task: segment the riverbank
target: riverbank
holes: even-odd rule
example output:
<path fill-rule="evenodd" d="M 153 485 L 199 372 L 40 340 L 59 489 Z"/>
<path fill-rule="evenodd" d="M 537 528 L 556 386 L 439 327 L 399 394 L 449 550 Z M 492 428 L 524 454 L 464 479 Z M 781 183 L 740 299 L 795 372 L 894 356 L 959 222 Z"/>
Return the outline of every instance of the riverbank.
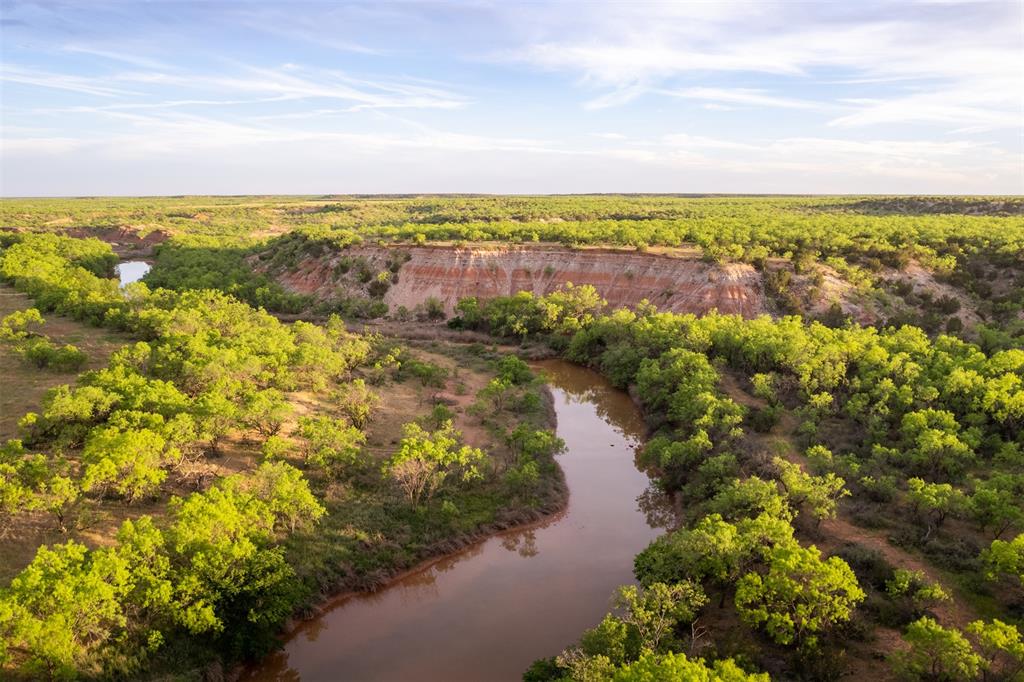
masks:
<path fill-rule="evenodd" d="M 275 680 L 283 677 L 317 679 L 340 676 L 356 679 L 517 679 L 534 658 L 555 654 L 584 628 L 597 621 L 610 593 L 617 585 L 631 581 L 632 556 L 661 531 L 636 501 L 649 491 L 650 479 L 635 468 L 633 453 L 647 429 L 629 398 L 592 372 L 560 361 L 537 363 L 545 369 L 553 368 L 550 383 L 558 419 L 558 432 L 569 448 L 559 459 L 571 497 L 567 509 L 506 530 L 491 525 L 491 537 L 471 543 L 444 557 L 429 559 L 390 578 L 380 590 L 343 593 L 317 607 L 314 618 L 294 621 L 283 650 L 245 671 L 245 680 Z M 402 648 L 401 661 L 385 653 Z"/>
<path fill-rule="evenodd" d="M 280 636 L 284 639 L 341 600 L 360 594 L 371 594 L 426 568 L 509 531 L 518 532 L 550 522 L 566 509 L 569 494 L 564 475 L 553 456 L 538 457 L 538 479 L 526 492 L 512 493 L 500 471 L 482 482 L 449 490 L 442 499 L 414 508 L 396 499 L 390 489 L 358 490 L 358 485 L 330 487 L 322 494 L 329 511 L 314 532 L 294 538 L 286 548 L 288 557 L 311 594 L 286 623 Z M 540 382 L 519 389 L 539 396 L 539 407 L 528 413 L 516 414 L 511 404 L 494 413 L 482 415 L 471 404 L 472 397 L 489 379 L 480 370 L 502 354 L 489 350 L 427 346 L 410 348 L 418 359 L 446 367 L 449 376 L 445 387 L 432 388 L 433 396 L 426 404 L 450 405 L 463 441 L 491 452 L 494 462 L 502 460 L 505 446 L 499 436 L 520 422 L 541 430 L 555 430 L 557 423 L 550 389 Z M 391 385 L 382 393 L 388 403 L 377 414 L 368 432 L 367 448 L 378 458 L 394 450 L 399 431 L 387 421 L 409 421 L 409 411 L 424 403 L 424 396 L 413 397 L 406 386 Z M 234 667 L 227 678 L 236 679 L 252 667 L 250 662 Z M 206 676 L 221 677 L 219 666 L 214 664 Z"/>

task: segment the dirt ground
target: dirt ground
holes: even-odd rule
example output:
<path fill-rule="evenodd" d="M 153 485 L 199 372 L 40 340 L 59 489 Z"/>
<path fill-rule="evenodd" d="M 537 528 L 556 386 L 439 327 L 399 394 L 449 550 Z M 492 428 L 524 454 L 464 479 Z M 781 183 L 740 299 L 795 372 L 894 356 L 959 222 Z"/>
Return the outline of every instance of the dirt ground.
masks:
<path fill-rule="evenodd" d="M 4 440 L 16 437 L 18 420 L 28 411 L 38 411 L 43 397 L 48 389 L 64 384 L 73 384 L 79 372 L 57 372 L 47 369 L 40 369 L 24 361 L 7 344 L 0 344 L 0 439 Z M 107 365 L 110 354 L 131 341 L 127 336 L 105 329 L 91 327 L 71 319 L 54 314 L 44 314 L 46 323 L 39 331 L 49 337 L 55 344 L 73 344 L 87 354 L 87 363 L 81 371 L 101 368 Z M 31 299 L 8 286 L 0 284 L 0 317 L 32 307 Z"/>
<path fill-rule="evenodd" d="M 30 562 L 39 545 L 60 543 L 73 539 L 92 547 L 110 544 L 122 521 L 145 515 L 162 516 L 172 495 L 182 496 L 206 487 L 219 478 L 254 468 L 260 462 L 260 442 L 248 434 L 234 432 L 220 442 L 216 452 L 208 452 L 189 465 L 170 474 L 158 497 L 128 505 L 119 500 L 84 499 L 77 525 L 68 532 L 59 531 L 53 518 L 41 512 L 19 515 L 2 541 L 4 550 L 0 554 L 0 583 L 7 582 Z M 466 409 L 490 378 L 490 374 L 447 355 L 418 349 L 411 351 L 416 358 L 446 367 L 449 375 L 443 388 L 425 388 L 413 379 L 372 388 L 383 398 L 368 427 L 367 447 L 380 461 L 390 455 L 401 437 L 403 424 L 430 413 L 434 394 L 441 394 L 456 414 L 455 424 L 468 444 L 480 447 L 491 446 L 493 438 Z M 11 348 L 0 345 L 0 439 L 17 437 L 17 422 L 27 411 L 38 411 L 47 390 L 58 385 L 75 383 L 77 373 L 56 373 L 24 363 Z M 87 326 L 57 315 L 45 315 L 46 323 L 41 331 L 57 343 L 73 343 L 89 355 L 83 371 L 105 367 L 112 353 L 132 340 L 128 336 Z M 300 416 L 316 413 L 338 415 L 329 390 L 318 392 L 296 392 L 289 396 L 296 411 L 283 430 L 284 435 L 292 433 Z M 31 299 L 6 286 L 0 286 L 0 316 L 31 307 Z M 74 466 L 76 453 L 70 451 L 66 453 Z"/>
<path fill-rule="evenodd" d="M 855 545 L 879 552 L 893 567 L 923 572 L 931 581 L 939 583 L 953 599 L 930 610 L 943 625 L 961 628 L 981 615 L 950 578 L 920 555 L 889 543 L 886 531 L 861 527 L 852 523 L 841 503 L 837 518 L 824 520 L 815 536 L 802 538 L 806 544 L 814 544 L 827 556 L 848 545 Z M 892 671 L 885 661 L 887 655 L 901 646 L 902 640 L 899 631 L 876 625 L 867 642 L 848 641 L 848 666 L 851 677 L 862 676 L 866 679 L 881 680 L 892 678 Z M 772 431 L 766 434 L 749 432 L 747 437 L 755 441 L 756 446 L 774 455 L 779 455 L 807 470 L 808 462 L 796 444 L 795 433 L 799 423 L 794 414 L 787 410 Z M 739 379 L 731 374 L 723 374 L 720 387 L 724 393 L 738 403 L 750 407 L 762 407 L 767 403 L 744 390 Z"/>

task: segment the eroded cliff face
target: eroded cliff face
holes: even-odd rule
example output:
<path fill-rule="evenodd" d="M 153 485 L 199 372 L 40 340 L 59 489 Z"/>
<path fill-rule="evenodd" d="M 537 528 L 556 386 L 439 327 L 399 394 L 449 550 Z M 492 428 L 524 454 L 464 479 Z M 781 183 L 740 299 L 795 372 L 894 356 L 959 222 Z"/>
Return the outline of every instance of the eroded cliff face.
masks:
<path fill-rule="evenodd" d="M 420 248 L 410 250 L 412 257 L 401 269 L 399 281 L 384 297 L 390 306 L 404 305 L 410 307 L 430 296 L 439 298 L 450 311 L 461 297 L 474 296 L 485 299 L 527 291 L 541 296 L 556 290 L 568 283 L 593 285 L 612 307 L 634 306 L 646 298 L 663 311 L 704 313 L 716 308 L 721 312 L 754 316 L 764 311 L 759 275 L 752 267 L 740 264 L 718 266 L 704 263 L 696 259 L 617 251 L 540 248 L 512 248 L 496 250 Z"/>
<path fill-rule="evenodd" d="M 295 271 L 278 276 L 278 280 L 289 289 L 323 298 L 354 293 L 351 275 L 338 276 L 341 259 L 357 260 L 374 273 L 385 271 L 389 263 L 404 260 L 383 298 L 392 311 L 403 305 L 410 310 L 430 297 L 439 299 L 450 314 L 459 299 L 474 296 L 482 300 L 526 290 L 540 296 L 555 291 L 567 283 L 593 285 L 612 307 L 631 307 L 646 299 L 664 311 L 704 314 L 712 309 L 751 317 L 764 313 L 766 309 L 760 274 L 748 264 L 708 264 L 694 257 L 643 253 L 606 249 L 574 249 L 547 246 L 461 247 L 424 246 L 420 247 L 355 247 L 302 262 Z"/>

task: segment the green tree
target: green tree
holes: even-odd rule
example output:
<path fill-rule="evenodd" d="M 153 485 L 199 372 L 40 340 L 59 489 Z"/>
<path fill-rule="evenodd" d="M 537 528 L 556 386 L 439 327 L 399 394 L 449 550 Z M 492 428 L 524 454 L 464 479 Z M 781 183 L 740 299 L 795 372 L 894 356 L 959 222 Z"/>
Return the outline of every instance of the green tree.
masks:
<path fill-rule="evenodd" d="M 1019 527 L 1024 520 L 1024 481 L 1020 475 L 997 474 L 984 481 L 974 481 L 974 490 L 967 501 L 967 506 L 971 517 L 983 531 L 990 531 L 993 535 L 993 539 L 998 539 L 1012 527 Z"/>
<path fill-rule="evenodd" d="M 207 633 L 256 640 L 261 630 L 265 637 L 291 613 L 297 595 L 293 572 L 279 548 L 272 546 L 274 529 L 280 521 L 272 503 L 259 497 L 260 486 L 251 487 L 242 476 L 232 476 L 205 492 L 171 500 L 173 520 L 167 537 L 175 555 L 173 574 L 175 608 L 172 615 L 177 623 L 193 634 Z M 288 506 L 281 511 L 287 517 Z"/>
<path fill-rule="evenodd" d="M 902 604 L 905 612 L 916 618 L 922 616 L 929 609 L 941 602 L 952 599 L 940 584 L 930 582 L 922 571 L 914 571 L 900 568 L 895 570 L 892 578 L 885 582 L 886 593 L 894 600 Z"/>
<path fill-rule="evenodd" d="M 838 500 L 851 494 L 844 486 L 846 481 L 832 473 L 821 476 L 815 476 L 805 473 L 798 464 L 776 457 L 773 461 L 780 470 L 780 480 L 792 504 L 809 514 L 815 521 L 815 528 L 819 527 L 822 520 L 836 517 Z"/>
<path fill-rule="evenodd" d="M 557 455 L 565 450 L 565 442 L 550 430 L 536 429 L 525 423 L 519 423 L 515 428 L 505 434 L 505 441 L 508 446 L 508 456 L 499 458 L 501 469 L 504 470 L 515 464 L 520 457 L 526 457 L 535 460 L 539 458 L 544 459 Z"/>
<path fill-rule="evenodd" d="M 787 521 L 764 514 L 754 519 L 744 519 L 735 524 L 724 521 L 718 513 L 703 517 L 692 529 L 682 529 L 656 540 L 634 559 L 634 573 L 642 585 L 656 582 L 677 583 L 689 578 L 702 581 L 709 580 L 721 590 L 719 607 L 724 606 L 725 598 L 742 574 L 774 546 L 793 543 L 793 528 Z"/>
<path fill-rule="evenodd" d="M 976 642 L 976 649 L 982 658 L 982 666 L 985 680 L 1018 680 L 1024 670 L 1024 643 L 1017 626 L 995 619 L 989 623 L 980 620 L 969 623 L 966 629 Z"/>
<path fill-rule="evenodd" d="M 250 428 L 254 429 L 265 439 L 278 434 L 285 422 L 294 410 L 279 390 L 273 389 L 266 389 L 250 392 L 244 396 L 241 411 L 241 420 Z"/>
<path fill-rule="evenodd" d="M 426 431 L 416 423 L 409 423 L 404 426 L 404 436 L 397 451 L 382 467 L 383 473 L 395 481 L 410 503 L 416 507 L 423 500 L 428 500 L 451 479 L 468 482 L 482 477 L 480 466 L 486 457 L 481 450 L 458 444 L 461 434 L 453 428 L 451 422 L 447 422 L 439 429 L 431 433 Z"/>
<path fill-rule="evenodd" d="M 355 379 L 345 385 L 335 394 L 335 398 L 342 412 L 357 429 L 364 429 L 369 422 L 374 411 L 381 403 L 380 397 L 373 391 L 367 387 L 363 379 Z"/>
<path fill-rule="evenodd" d="M 747 673 L 731 659 L 719 660 L 710 665 L 700 658 L 692 659 L 681 653 L 658 654 L 649 652 L 641 656 L 639 660 L 612 673 L 610 677 L 611 682 L 653 682 L 663 680 L 676 680 L 690 682 L 769 682 L 769 675 L 765 673 Z"/>
<path fill-rule="evenodd" d="M 81 544 L 70 542 L 52 547 L 41 546 L 33 561 L 0 593 L 0 660 L 10 659 L 16 668 L 29 676 L 72 677 L 80 671 L 99 672 L 101 652 L 110 641 L 125 632 L 128 623 L 123 602 L 132 589 L 132 577 L 128 563 L 109 549 L 90 552 Z"/>
<path fill-rule="evenodd" d="M 781 644 L 795 643 L 805 648 L 816 648 L 819 635 L 835 625 L 849 620 L 853 610 L 865 597 L 852 570 L 843 560 L 837 557 L 821 560 L 819 551 L 813 546 L 806 548 L 791 544 L 774 547 L 769 557 L 768 571 L 764 574 L 749 573 L 741 578 L 737 585 L 736 605 L 742 619 L 750 625 L 763 626 L 774 640 Z"/>
<path fill-rule="evenodd" d="M 982 659 L 974 651 L 969 641 L 957 630 L 944 628 L 933 619 L 925 616 L 909 625 L 903 637 L 909 648 L 893 653 L 889 659 L 897 673 L 908 679 L 931 680 L 937 682 L 969 680 L 978 677 L 982 666 Z"/>
<path fill-rule="evenodd" d="M 982 552 L 981 559 L 985 569 L 986 575 L 990 580 L 994 580 L 1003 575 L 1010 576 L 1024 585 L 1024 534 L 1020 534 L 1010 541 L 996 540 L 991 543 L 990 547 Z"/>
<path fill-rule="evenodd" d="M 960 426 L 952 413 L 942 410 L 926 409 L 908 413 L 902 419 L 901 430 L 908 460 L 913 467 L 933 480 L 938 478 L 948 480 L 957 478 L 974 459 L 974 454 L 970 446 L 961 439 Z"/>
<path fill-rule="evenodd" d="M 306 441 L 305 450 L 306 461 L 317 468 L 337 473 L 346 467 L 356 464 L 366 440 L 366 434 L 342 420 L 337 420 L 326 416 L 312 416 L 299 418 L 298 433 Z"/>
<path fill-rule="evenodd" d="M 743 518 L 753 518 L 765 513 L 771 516 L 789 521 L 793 519 L 793 512 L 789 505 L 787 497 L 779 491 L 777 484 L 773 481 L 767 481 L 755 476 L 742 479 L 735 479 L 721 489 L 710 502 L 708 506 L 710 511 L 721 514 L 726 520 L 735 520 Z"/>
<path fill-rule="evenodd" d="M 677 624 L 693 622 L 707 601 L 704 591 L 698 584 L 688 581 L 674 584 L 653 583 L 645 587 L 631 585 L 619 587 L 613 603 L 623 612 L 621 618 L 624 623 L 636 630 L 642 650 L 660 651 L 671 640 L 673 631 Z"/>
<path fill-rule="evenodd" d="M 54 517 L 60 530 L 66 533 L 76 502 L 80 500 L 81 491 L 77 483 L 70 476 L 55 475 L 45 483 L 39 495 L 40 507 L 51 513 Z"/>
<path fill-rule="evenodd" d="M 919 478 L 912 478 L 907 480 L 908 488 L 908 498 L 915 512 L 926 514 L 929 519 L 930 529 L 940 527 L 948 516 L 961 514 L 967 505 L 967 500 L 962 491 L 947 483 L 938 484 L 926 482 Z"/>
<path fill-rule="evenodd" d="M 114 426 L 95 430 L 89 437 L 81 456 L 85 467 L 82 483 L 82 491 L 100 490 L 101 494 L 111 491 L 126 498 L 130 502 L 154 492 L 167 476 L 162 466 L 165 461 L 173 461 L 177 455 L 177 449 L 167 447 L 167 442 L 160 434 L 148 429 L 122 430 Z"/>
<path fill-rule="evenodd" d="M 601 622 L 594 628 L 585 631 L 581 637 L 579 648 L 583 655 L 590 658 L 601 656 L 607 658 L 611 665 L 618 666 L 635 659 L 639 655 L 640 647 L 639 636 L 635 629 L 630 627 L 626 622 L 612 614 L 607 614 Z"/>
<path fill-rule="evenodd" d="M 0 341 L 19 341 L 28 337 L 33 333 L 28 330 L 30 325 L 44 325 L 45 321 L 38 309 L 34 308 L 16 311 L 0 319 Z"/>
<path fill-rule="evenodd" d="M 300 528 L 309 530 L 326 512 L 310 489 L 308 483 L 299 470 L 284 462 L 276 461 L 262 463 L 256 471 L 241 480 L 240 489 L 254 493 L 256 497 L 268 505 L 269 511 L 275 516 L 275 528 L 287 527 L 289 532 L 293 532 Z"/>

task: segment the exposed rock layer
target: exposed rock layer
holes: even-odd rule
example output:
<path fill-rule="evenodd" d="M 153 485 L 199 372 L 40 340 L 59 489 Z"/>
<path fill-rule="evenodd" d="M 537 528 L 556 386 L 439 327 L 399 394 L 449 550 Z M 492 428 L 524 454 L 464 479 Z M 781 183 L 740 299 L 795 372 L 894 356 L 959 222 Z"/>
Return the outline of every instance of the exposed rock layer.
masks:
<path fill-rule="evenodd" d="M 555 291 L 567 283 L 593 285 L 612 307 L 634 306 L 646 298 L 663 311 L 705 313 L 713 309 L 753 317 L 766 311 L 760 274 L 747 264 L 709 264 L 695 258 L 607 249 L 576 250 L 567 248 L 515 246 L 491 248 L 475 247 L 456 248 L 424 246 L 397 249 L 362 247 L 346 249 L 343 253 L 352 258 L 362 257 L 379 269 L 399 250 L 410 257 L 399 270 L 397 280 L 384 296 L 392 311 L 400 305 L 410 309 L 430 297 L 438 298 L 450 313 L 460 298 L 472 296 L 485 299 L 527 291 L 540 295 Z M 295 291 L 328 297 L 337 285 L 332 275 L 338 254 L 302 263 L 298 270 L 279 278 L 285 286 Z"/>

